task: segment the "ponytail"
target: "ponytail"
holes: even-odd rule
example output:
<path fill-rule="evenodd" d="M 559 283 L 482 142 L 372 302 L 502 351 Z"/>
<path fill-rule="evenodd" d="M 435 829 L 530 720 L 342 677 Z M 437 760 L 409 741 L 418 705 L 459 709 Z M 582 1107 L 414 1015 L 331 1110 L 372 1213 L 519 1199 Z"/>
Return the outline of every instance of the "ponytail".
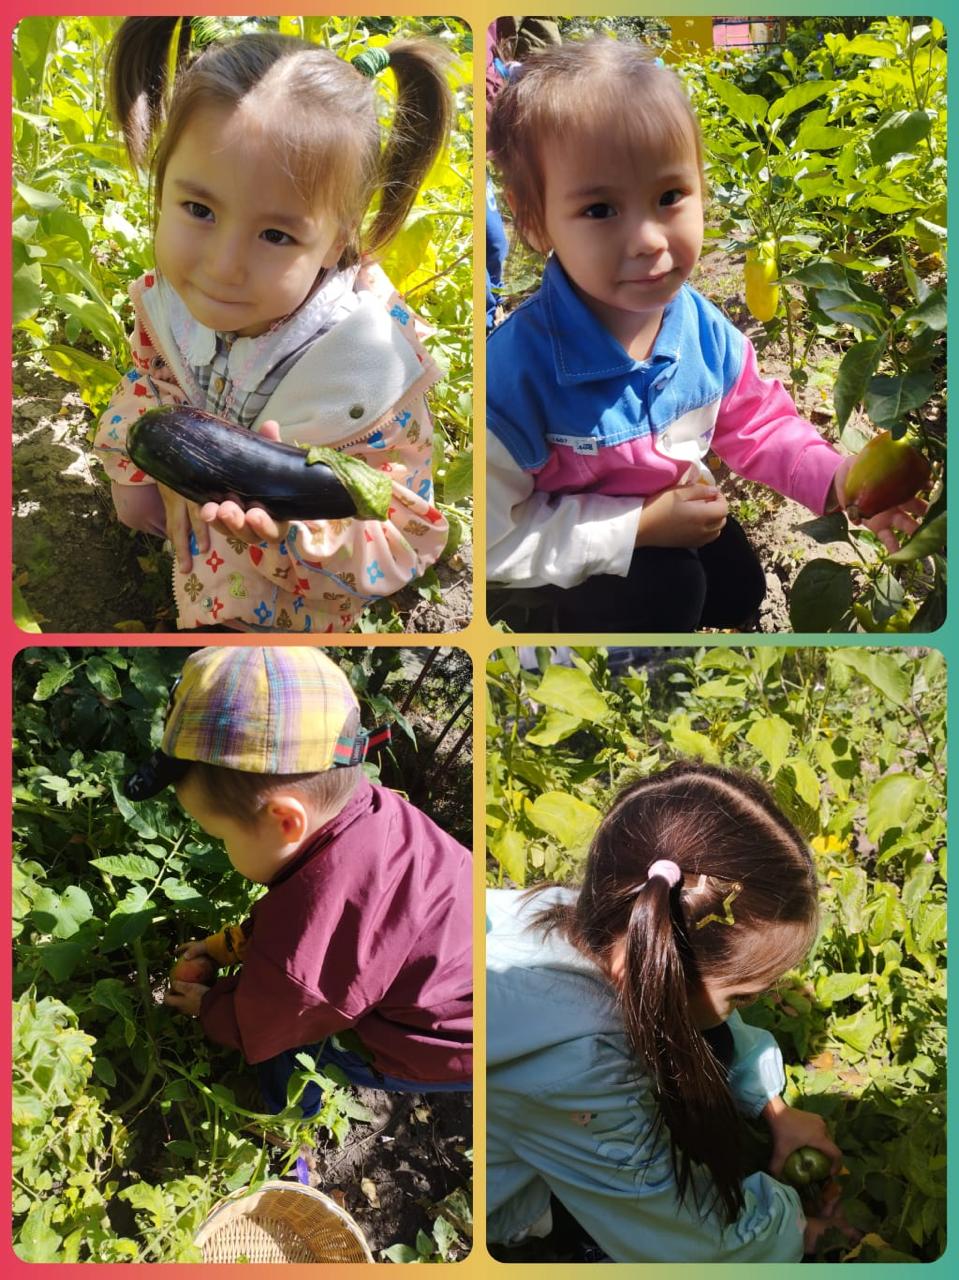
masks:
<path fill-rule="evenodd" d="M 108 98 L 113 116 L 121 128 L 127 153 L 134 167 L 143 168 L 148 161 L 153 141 L 164 119 L 169 92 L 168 75 L 172 65 L 174 76 L 186 59 L 190 43 L 190 19 L 186 17 L 138 17 L 125 19 L 111 43 L 108 58 Z M 171 39 L 177 34 L 176 50 L 171 50 Z"/>
<path fill-rule="evenodd" d="M 381 201 L 365 240 L 365 250 L 374 253 L 385 247 L 399 232 L 430 169 L 446 144 L 452 120 L 452 98 L 443 72 L 448 57 L 440 45 L 426 41 L 403 41 L 387 46 L 397 85 L 397 103 L 389 136 L 381 157 L 379 181 Z"/>
<path fill-rule="evenodd" d="M 630 1048 L 652 1079 L 662 1121 L 668 1130 L 679 1199 L 684 1200 L 691 1189 L 698 1207 L 704 1209 L 691 1182 L 691 1163 L 703 1164 L 709 1171 L 726 1221 L 733 1222 L 743 1210 L 742 1179 L 745 1173 L 740 1128 L 723 1069 L 704 1036 L 691 1019 L 688 998 L 688 983 L 694 967 L 679 906 L 679 889 L 674 889 L 660 876 L 654 876 L 637 892 L 626 934 L 624 979 L 621 987 L 620 1004 Z M 722 1132 L 722 1143 L 717 1142 L 717 1132 Z"/>
<path fill-rule="evenodd" d="M 690 1196 L 703 1215 L 718 1205 L 726 1224 L 735 1221 L 744 1207 L 742 1183 L 746 1170 L 741 1127 L 724 1066 L 710 1042 L 717 1037 L 697 1026 L 690 1004 L 705 979 L 724 984 L 766 978 L 771 955 L 782 973 L 804 955 L 814 936 L 817 918 L 817 888 L 812 858 L 803 840 L 757 781 L 738 771 L 683 762 L 621 790 L 599 826 L 588 855 L 583 883 L 574 902 L 561 902 L 539 912 L 534 922 L 547 932 L 557 929 L 608 974 L 615 950 L 623 945 L 623 972 L 614 979 L 627 1041 L 638 1070 L 649 1078 L 657 1098 L 660 1124 L 667 1127 L 679 1200 Z M 693 1165 L 702 1165 L 710 1173 L 713 1193 L 705 1199 Z M 670 878 L 658 873 L 654 863 L 666 859 L 672 864 Z"/>

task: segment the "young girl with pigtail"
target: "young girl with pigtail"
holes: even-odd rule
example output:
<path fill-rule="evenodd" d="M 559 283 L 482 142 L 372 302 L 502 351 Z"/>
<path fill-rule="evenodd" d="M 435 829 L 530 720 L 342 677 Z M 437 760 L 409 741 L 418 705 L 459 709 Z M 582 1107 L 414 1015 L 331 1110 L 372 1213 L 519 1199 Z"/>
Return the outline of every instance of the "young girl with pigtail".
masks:
<path fill-rule="evenodd" d="M 731 770 L 684 762 L 628 786 L 618 795 L 593 838 L 580 888 L 545 886 L 530 892 L 490 891 L 487 947 L 488 1230 L 491 1244 L 516 1245 L 549 1233 L 556 1201 L 613 1262 L 797 1262 L 831 1224 L 846 1230 L 836 1199 L 827 1195 L 819 1217 L 805 1217 L 796 1191 L 776 1179 L 790 1153 L 806 1145 L 821 1150 L 837 1173 L 842 1160 L 820 1117 L 785 1106 L 783 1061 L 771 1034 L 744 1023 L 735 1008 L 751 1002 L 803 958 L 816 936 L 817 886 L 811 855 L 799 835 L 756 780 Z M 772 1133 L 771 1173 L 750 1172 L 744 1152 L 743 1116 L 762 1116 Z"/>
<path fill-rule="evenodd" d="M 131 160 L 138 168 L 149 162 L 155 213 L 155 267 L 130 286 L 135 316 L 132 361 L 100 424 L 95 446 L 110 478 L 118 518 L 132 528 L 165 536 L 172 544 L 178 626 L 309 632 L 348 629 L 366 604 L 399 590 L 440 557 L 448 527 L 432 502 L 431 429 L 424 393 L 442 375 L 414 333 L 415 318 L 370 258 L 394 239 L 447 136 L 452 111 L 441 49 L 427 41 L 398 42 L 346 62 L 325 48 L 274 34 L 247 34 L 211 44 L 191 55 L 189 18 L 129 18 L 121 25 L 110 52 L 110 93 Z M 191 405 L 271 438 L 303 446 L 320 444 L 357 457 L 390 477 L 393 496 L 386 521 L 352 519 L 285 522 L 233 502 L 191 503 L 138 469 L 125 450 L 128 427 L 148 408 Z M 382 142 L 374 78 L 387 62 L 396 78 L 397 100 L 389 136 Z M 367 229 L 363 219 L 376 196 L 379 204 Z M 175 36 L 173 84 L 166 81 Z"/>

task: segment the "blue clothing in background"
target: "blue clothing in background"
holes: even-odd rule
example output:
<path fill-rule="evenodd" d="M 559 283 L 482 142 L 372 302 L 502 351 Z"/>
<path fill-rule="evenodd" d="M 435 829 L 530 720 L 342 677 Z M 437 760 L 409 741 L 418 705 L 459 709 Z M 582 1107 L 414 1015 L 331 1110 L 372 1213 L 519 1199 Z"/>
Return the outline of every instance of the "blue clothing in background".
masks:
<path fill-rule="evenodd" d="M 501 216 L 499 212 L 494 188 L 491 180 L 487 174 L 486 183 L 486 324 L 488 331 L 493 326 L 503 284 L 503 267 L 508 251 L 508 242 Z"/>
<path fill-rule="evenodd" d="M 797 1193 L 761 1171 L 744 1179 L 745 1207 L 738 1221 L 726 1227 L 715 1213 L 700 1215 L 692 1196 L 679 1203 L 666 1132 L 661 1128 L 650 1081 L 637 1073 L 611 987 L 596 966 L 555 931 L 547 937 L 530 927 L 532 915 L 572 890 L 551 888 L 525 902 L 521 892 L 500 890 L 488 892 L 487 977 L 487 1103 L 488 1235 L 491 1242 L 507 1244 L 522 1240 L 546 1213 L 552 1192 L 614 1262 L 780 1262 L 801 1260 L 805 1221 Z M 784 1086 L 782 1058 L 772 1036 L 732 1015 L 727 1023 L 735 1046 L 728 1082 L 740 1111 L 755 1116 Z M 710 1188 L 703 1170 L 698 1183 L 708 1204 Z"/>

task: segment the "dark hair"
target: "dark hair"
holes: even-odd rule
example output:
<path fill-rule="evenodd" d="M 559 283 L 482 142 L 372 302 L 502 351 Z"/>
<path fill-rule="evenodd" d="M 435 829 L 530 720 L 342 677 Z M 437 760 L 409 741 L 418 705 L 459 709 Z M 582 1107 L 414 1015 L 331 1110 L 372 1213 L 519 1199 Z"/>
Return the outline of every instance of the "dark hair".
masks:
<path fill-rule="evenodd" d="M 758 781 L 735 770 L 682 762 L 621 790 L 600 825 L 589 851 L 583 883 L 575 902 L 556 904 L 540 912 L 535 922 L 548 931 L 558 927 L 576 947 L 607 969 L 615 945 L 625 939 L 625 969 L 617 991 L 629 1045 L 643 1071 L 651 1077 L 670 1142 L 680 1201 L 691 1188 L 698 1207 L 705 1212 L 690 1172 L 693 1163 L 706 1165 L 727 1222 L 742 1213 L 744 1164 L 741 1129 L 724 1070 L 693 1021 L 689 1003 L 705 977 L 723 984 L 763 980 L 776 965 L 780 974 L 803 958 L 815 935 L 818 915 L 816 873 L 807 845 Z M 652 862 L 670 859 L 682 870 L 681 882 L 673 888 L 663 876 L 646 877 Z"/>
<path fill-rule="evenodd" d="M 333 815 L 345 805 L 355 789 L 363 772 L 361 765 L 337 766 L 322 771 L 284 774 L 260 774 L 195 760 L 185 776 L 194 778 L 202 789 L 206 799 L 217 812 L 244 820 L 254 818 L 273 795 L 285 790 L 293 790 L 301 794 L 316 814 Z M 342 733 L 349 735 L 355 734 L 360 724 L 359 710 L 354 710 L 348 715 Z"/>
<path fill-rule="evenodd" d="M 244 34 L 209 44 L 191 58 L 189 51 L 190 18 L 126 18 L 111 43 L 108 74 L 111 106 L 134 166 L 150 163 L 155 207 L 161 199 L 166 166 L 192 113 L 201 105 L 236 107 L 246 101 L 267 111 L 278 153 L 303 197 L 312 205 L 320 202 L 348 238 L 339 263 L 341 269 L 359 260 L 361 252 L 375 252 L 386 246 L 399 231 L 428 172 L 446 142 L 452 114 L 452 99 L 444 77 L 445 49 L 431 41 L 400 41 L 387 46 L 398 92 L 392 126 L 383 147 L 373 82 L 355 67 L 324 48 L 299 39 L 271 34 Z M 361 222 L 376 192 L 382 196 L 368 232 L 360 243 Z M 167 83 L 171 40 L 181 22 L 173 61 L 176 68 L 172 88 Z"/>
<path fill-rule="evenodd" d="M 488 149 L 506 187 L 518 231 L 533 248 L 545 248 L 544 174 L 541 152 L 543 142 L 554 138 L 568 147 L 586 145 L 598 133 L 616 140 L 643 166 L 651 150 L 682 154 L 693 153 L 702 179 L 702 147 L 698 121 L 676 73 L 655 64 L 653 51 L 641 45 L 596 35 L 588 40 L 547 47 L 532 52 L 494 98 L 489 120 Z"/>

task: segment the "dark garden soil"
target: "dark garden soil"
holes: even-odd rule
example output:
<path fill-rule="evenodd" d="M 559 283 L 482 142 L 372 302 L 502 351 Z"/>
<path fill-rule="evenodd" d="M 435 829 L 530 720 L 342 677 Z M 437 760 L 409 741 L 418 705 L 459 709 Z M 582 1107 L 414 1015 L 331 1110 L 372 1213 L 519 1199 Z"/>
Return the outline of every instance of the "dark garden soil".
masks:
<path fill-rule="evenodd" d="M 43 632 L 176 631 L 171 588 L 172 562 L 159 540 L 127 531 L 114 517 L 109 483 L 93 460 L 89 442 L 90 416 L 77 391 L 69 384 L 31 365 L 20 363 L 14 367 L 13 406 L 13 536 L 15 581 L 29 616 Z M 469 546 L 462 546 L 451 560 L 436 567 L 441 599 L 423 599 L 414 586 L 392 597 L 407 632 L 456 632 L 468 624 L 472 611 L 472 564 Z"/>
<path fill-rule="evenodd" d="M 357 1220 L 377 1261 L 380 1251 L 396 1244 L 414 1245 L 419 1230 L 432 1239 L 433 1223 L 439 1212 L 455 1227 L 463 1245 L 454 1247 L 451 1261 L 466 1256 L 471 1245 L 472 1097 L 470 1093 L 406 1095 L 359 1089 L 358 1098 L 374 1115 L 369 1123 L 354 1121 L 341 1148 L 331 1141 L 302 1152 L 307 1161 L 311 1185 L 336 1199 Z"/>

